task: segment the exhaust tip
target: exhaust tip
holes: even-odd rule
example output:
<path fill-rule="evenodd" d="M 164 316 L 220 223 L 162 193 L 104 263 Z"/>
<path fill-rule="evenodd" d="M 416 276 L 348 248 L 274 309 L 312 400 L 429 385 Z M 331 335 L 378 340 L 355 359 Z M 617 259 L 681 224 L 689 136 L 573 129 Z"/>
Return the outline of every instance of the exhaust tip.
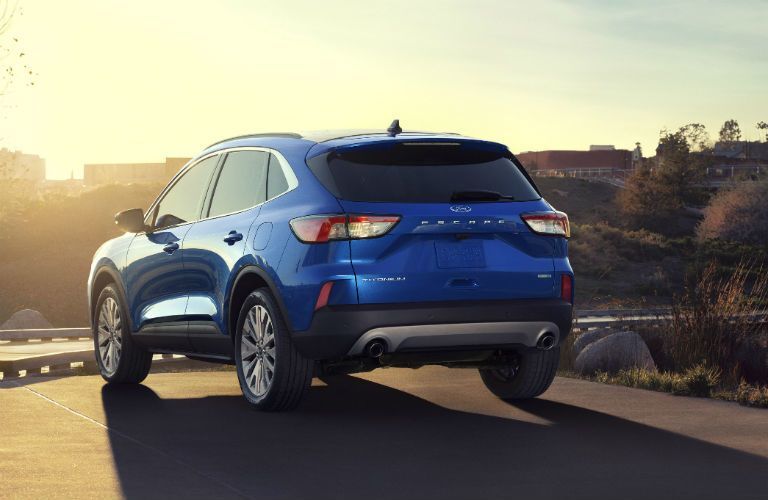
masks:
<path fill-rule="evenodd" d="M 556 338 L 554 334 L 550 332 L 547 332 L 540 336 L 537 342 L 537 349 L 547 350 L 551 349 L 555 346 Z"/>
<path fill-rule="evenodd" d="M 378 358 L 385 354 L 387 347 L 384 341 L 380 339 L 370 341 L 366 347 L 366 352 L 369 357 L 374 358 Z"/>

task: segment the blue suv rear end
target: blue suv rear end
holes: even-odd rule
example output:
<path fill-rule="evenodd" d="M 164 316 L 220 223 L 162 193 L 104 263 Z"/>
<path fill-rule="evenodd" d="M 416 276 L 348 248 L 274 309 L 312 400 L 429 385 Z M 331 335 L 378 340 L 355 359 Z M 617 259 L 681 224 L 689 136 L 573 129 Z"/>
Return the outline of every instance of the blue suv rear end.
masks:
<path fill-rule="evenodd" d="M 109 382 L 141 382 L 149 370 L 153 353 L 179 353 L 195 359 L 235 363 L 244 397 L 258 409 L 275 410 L 296 407 L 314 374 L 351 373 L 387 366 L 417 367 L 429 364 L 478 368 L 488 389 L 503 399 L 532 398 L 547 390 L 558 366 L 559 345 L 571 329 L 573 275 L 567 256 L 568 219 L 545 202 L 526 172 L 504 145 L 450 134 L 403 133 L 395 125 L 388 133 L 330 134 L 261 134 L 231 139 L 211 146 L 181 170 L 146 213 L 136 208 L 117 214 L 116 221 L 127 233 L 104 244 L 95 255 L 88 282 L 96 356 L 103 377 Z"/>

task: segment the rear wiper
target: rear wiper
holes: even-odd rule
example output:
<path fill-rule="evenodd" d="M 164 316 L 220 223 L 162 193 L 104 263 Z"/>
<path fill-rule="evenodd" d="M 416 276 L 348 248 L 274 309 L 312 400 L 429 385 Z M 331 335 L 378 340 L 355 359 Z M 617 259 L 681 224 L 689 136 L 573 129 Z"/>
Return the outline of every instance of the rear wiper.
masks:
<path fill-rule="evenodd" d="M 487 201 L 510 200 L 515 200 L 515 198 L 511 196 L 507 196 L 493 191 L 477 190 L 475 191 L 457 191 L 452 193 L 450 200 L 451 202 L 464 201 Z"/>

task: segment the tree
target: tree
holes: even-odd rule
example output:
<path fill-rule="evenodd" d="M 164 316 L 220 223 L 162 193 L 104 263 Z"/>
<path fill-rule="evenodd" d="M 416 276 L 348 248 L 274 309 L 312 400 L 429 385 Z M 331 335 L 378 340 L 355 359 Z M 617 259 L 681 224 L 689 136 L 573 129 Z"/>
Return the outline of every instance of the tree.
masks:
<path fill-rule="evenodd" d="M 0 73 L 0 96 L 4 95 L 16 78 L 21 75 L 28 78 L 27 85 L 34 86 L 34 71 L 24 62 L 26 54 L 20 47 L 20 43 L 18 38 L 10 35 L 10 28 L 15 17 L 21 15 L 22 11 L 18 6 L 18 0 L 0 0 L 0 67 L 2 71 Z"/>
<path fill-rule="evenodd" d="M 719 140 L 722 142 L 735 142 L 741 140 L 741 131 L 738 123 L 734 118 L 729 120 L 725 121 L 719 133 Z"/>
<path fill-rule="evenodd" d="M 664 185 L 667 192 L 673 199 L 672 205 L 682 206 L 687 203 L 696 203 L 700 198 L 700 189 L 696 187 L 696 183 L 700 181 L 705 173 L 706 159 L 693 151 L 690 137 L 701 143 L 703 126 L 696 123 L 679 128 L 677 132 L 662 131 L 658 151 L 656 175 L 658 182 Z"/>
<path fill-rule="evenodd" d="M 701 152 L 710 149 L 711 145 L 710 137 L 704 125 L 699 123 L 691 123 L 680 127 L 679 131 L 686 140 L 687 143 L 690 150 L 696 152 Z"/>
<path fill-rule="evenodd" d="M 765 141 L 768 142 L 768 123 L 764 122 L 765 121 L 761 121 L 757 123 L 756 128 L 761 131 L 765 132 Z"/>
<path fill-rule="evenodd" d="M 700 152 L 708 147 L 709 140 L 704 125 L 693 123 L 680 127 L 677 131 L 671 132 L 665 129 L 660 132 L 660 139 L 654 168 L 644 167 L 636 168 L 625 183 L 625 189 L 620 192 L 618 198 L 619 207 L 624 215 L 635 221 L 636 225 L 654 230 L 663 230 L 676 224 L 670 224 L 670 218 L 674 217 L 686 204 L 698 203 L 702 197 L 702 190 L 696 185 L 703 177 L 708 158 Z"/>
<path fill-rule="evenodd" d="M 669 219 L 682 207 L 682 203 L 672 192 L 669 185 L 662 182 L 657 172 L 646 166 L 640 166 L 634 170 L 626 180 L 624 188 L 619 191 L 617 201 L 622 214 L 632 220 L 634 224 L 652 230 L 660 230 L 670 226 Z"/>

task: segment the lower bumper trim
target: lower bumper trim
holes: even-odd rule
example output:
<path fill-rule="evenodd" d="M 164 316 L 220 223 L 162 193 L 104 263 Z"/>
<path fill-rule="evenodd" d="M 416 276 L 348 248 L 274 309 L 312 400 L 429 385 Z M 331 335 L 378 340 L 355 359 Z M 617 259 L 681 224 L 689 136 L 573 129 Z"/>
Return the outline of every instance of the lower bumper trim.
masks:
<path fill-rule="evenodd" d="M 557 336 L 557 344 L 561 343 L 570 332 L 572 320 L 572 305 L 559 299 L 519 299 L 496 301 L 487 300 L 409 303 L 363 304 L 327 306 L 316 311 L 308 330 L 292 331 L 292 341 L 303 355 L 314 360 L 331 360 L 350 357 L 352 352 L 360 350 L 359 344 L 365 346 L 378 333 L 383 338 L 386 331 L 392 346 L 387 352 L 449 347 L 506 345 L 533 346 L 545 327 Z M 366 340 L 359 340 L 367 335 Z"/>
<path fill-rule="evenodd" d="M 387 353 L 413 349 L 438 349 L 442 347 L 518 344 L 534 348 L 541 336 L 547 333 L 555 334 L 555 345 L 559 340 L 560 334 L 558 326 L 551 322 L 534 321 L 530 322 L 494 322 L 438 324 L 399 326 L 390 326 L 371 329 L 364 333 L 354 344 L 347 355 L 352 356 L 363 355 L 366 346 L 372 341 L 381 340 L 387 344 Z"/>

